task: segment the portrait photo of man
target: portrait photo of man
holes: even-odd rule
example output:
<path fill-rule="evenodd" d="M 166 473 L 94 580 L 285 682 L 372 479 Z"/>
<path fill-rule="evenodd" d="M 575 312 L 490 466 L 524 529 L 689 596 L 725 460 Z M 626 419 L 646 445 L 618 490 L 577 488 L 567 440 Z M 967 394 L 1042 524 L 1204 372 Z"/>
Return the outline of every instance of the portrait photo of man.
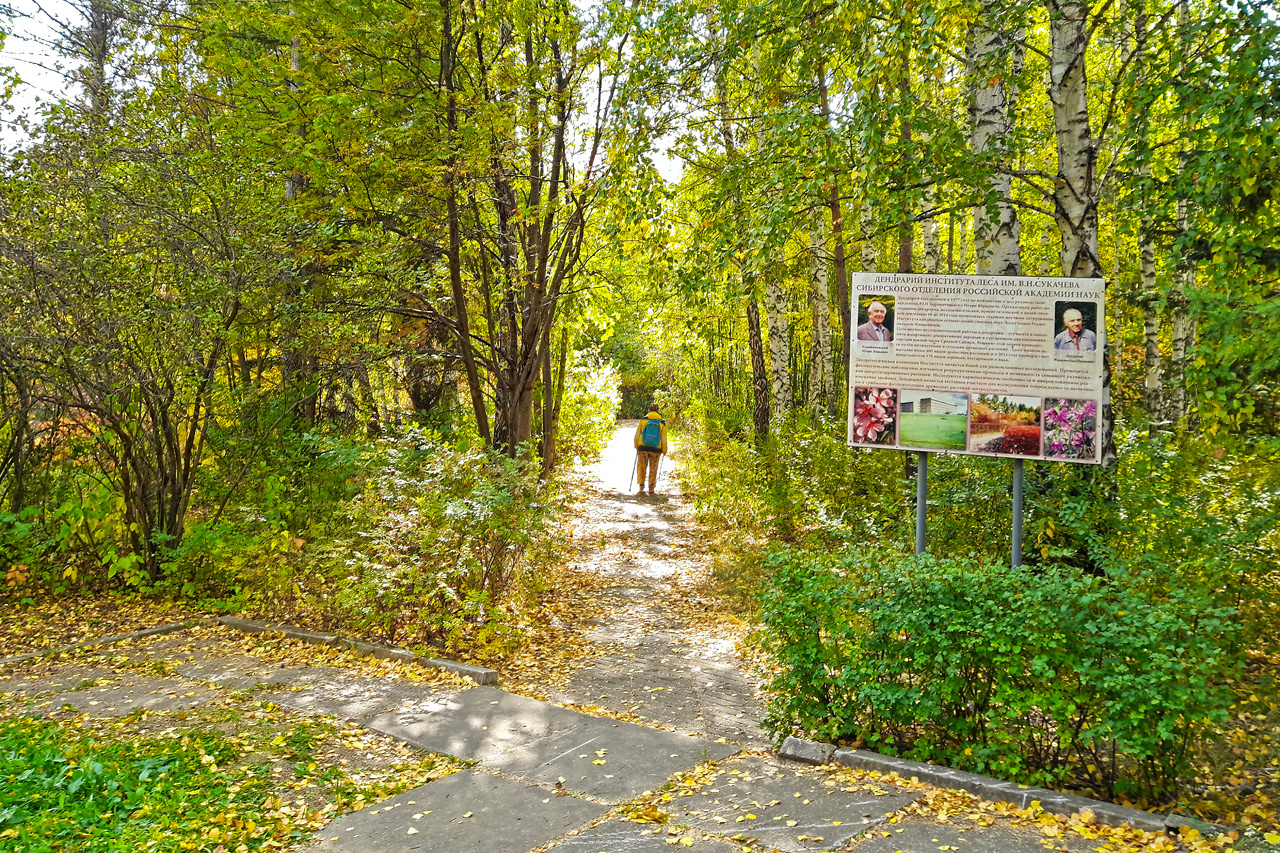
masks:
<path fill-rule="evenodd" d="M 1054 357 L 1065 359 L 1093 360 L 1097 349 L 1097 334 L 1089 327 L 1096 322 L 1097 313 L 1095 304 L 1081 305 L 1059 302 L 1056 307 L 1060 323 L 1056 326 L 1059 330 L 1053 341 Z"/>
<path fill-rule="evenodd" d="M 893 297 L 863 297 L 859 302 L 865 302 L 865 313 L 860 309 L 859 314 L 860 319 L 865 317 L 866 321 L 857 327 L 855 336 L 858 341 L 887 343 L 893 342 L 893 326 L 891 314 Z"/>

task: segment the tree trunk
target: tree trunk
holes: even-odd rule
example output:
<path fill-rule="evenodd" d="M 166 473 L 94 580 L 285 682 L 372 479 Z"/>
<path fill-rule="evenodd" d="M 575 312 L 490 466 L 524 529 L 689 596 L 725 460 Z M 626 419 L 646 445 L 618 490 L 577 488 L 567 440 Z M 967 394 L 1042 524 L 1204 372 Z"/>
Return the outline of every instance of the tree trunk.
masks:
<path fill-rule="evenodd" d="M 780 258 L 774 257 L 765 268 L 765 303 L 768 339 L 771 391 L 771 416 L 778 418 L 785 417 L 791 406 L 791 377 L 789 344 L 788 299 L 781 280 L 784 264 Z M 757 158 L 763 164 L 768 162 L 768 141 L 763 123 L 757 118 L 756 133 Z M 753 46 L 753 60 L 758 79 L 760 75 L 759 45 Z M 764 92 L 757 92 L 761 104 L 765 103 Z"/>
<path fill-rule="evenodd" d="M 1161 362 L 1158 344 L 1159 329 L 1158 302 L 1154 239 L 1152 235 L 1152 222 L 1150 216 L 1143 217 L 1140 251 L 1140 299 L 1143 311 L 1144 329 L 1144 392 L 1143 399 L 1146 416 L 1152 427 L 1162 419 Z"/>
<path fill-rule="evenodd" d="M 912 127 L 910 121 L 905 116 L 909 115 L 912 96 L 910 85 L 910 50 L 909 45 L 904 52 L 902 74 L 899 83 L 901 101 L 899 109 L 904 118 L 901 127 L 901 140 L 905 158 L 911 156 Z M 904 210 L 903 220 L 899 230 L 899 257 L 898 272 L 903 273 L 913 272 L 914 237 L 914 224 L 908 210 Z"/>
<path fill-rule="evenodd" d="M 831 219 L 831 230 L 833 242 L 833 262 L 836 278 L 842 340 L 841 357 L 846 356 L 849 351 L 851 335 L 851 306 L 843 236 L 843 221 L 839 190 L 839 166 L 833 166 L 828 196 Z M 832 145 L 830 126 L 830 113 L 827 84 L 825 78 L 825 68 L 819 64 L 818 75 L 821 114 L 823 118 L 826 143 L 830 151 Z M 834 162 L 839 163 L 838 158 L 833 158 Z"/>
<path fill-rule="evenodd" d="M 315 424 L 317 417 L 319 390 L 316 385 L 319 362 L 307 352 L 306 345 L 298 333 L 303 293 L 298 269 L 287 269 L 284 274 L 285 316 L 281 339 L 281 373 L 282 383 L 293 399 L 296 413 L 305 424 Z M 307 178 L 301 171 L 294 168 L 285 179 L 285 201 L 296 202 L 307 189 Z M 298 91 L 296 76 L 301 72 L 300 41 L 295 35 L 290 41 L 290 75 L 287 85 L 291 91 Z M 305 136 L 305 128 L 299 124 L 292 132 L 300 138 Z"/>
<path fill-rule="evenodd" d="M 466 374 L 474 418 L 479 436 L 486 445 L 491 444 L 488 415 L 471 340 L 467 301 L 461 278 L 461 239 L 455 177 L 458 168 L 456 158 L 451 152 L 445 164 L 445 188 L 449 237 L 448 264 L 456 334 Z M 451 138 L 455 136 L 458 129 L 454 63 L 456 46 L 453 39 L 451 0 L 441 0 L 442 13 L 441 58 L 441 74 L 447 94 L 446 121 Z"/>
<path fill-rule="evenodd" d="M 834 384 L 833 380 L 827 264 L 822 214 L 816 208 L 813 215 L 811 243 L 814 264 L 810 300 L 812 320 L 812 344 L 810 356 L 807 405 L 814 414 L 830 411 Z"/>
<path fill-rule="evenodd" d="M 1021 275 L 1020 244 L 1020 224 L 1012 199 L 1012 179 L 1008 165 L 1009 145 L 1017 94 L 1016 79 L 1023 67 L 1025 30 L 1021 28 L 1005 34 L 994 19 L 998 12 L 998 3 L 986 0 L 982 14 L 973 28 L 970 46 L 970 73 L 973 81 L 970 102 L 971 145 L 975 154 L 990 164 L 991 170 L 987 183 L 987 202 L 974 207 L 974 240 L 977 258 L 976 271 L 978 275 Z"/>
<path fill-rule="evenodd" d="M 1168 364 L 1166 420 L 1176 424 L 1187 415 L 1186 367 L 1191 349 L 1191 342 L 1194 331 L 1194 324 L 1186 294 L 1189 288 L 1194 287 L 1195 275 L 1194 262 L 1187 259 L 1185 249 L 1176 266 L 1169 301 L 1171 336 L 1171 350 Z M 1188 227 L 1189 207 L 1186 199 L 1178 199 L 1176 211 L 1176 227 L 1179 234 L 1185 233 Z"/>
<path fill-rule="evenodd" d="M 1169 301 L 1171 336 L 1171 348 L 1168 368 L 1165 419 L 1177 425 L 1188 413 L 1186 389 L 1186 366 L 1191 352 L 1194 333 L 1194 323 L 1186 294 L 1194 285 L 1196 271 L 1194 261 L 1189 260 L 1185 247 L 1177 259 Z M 1188 38 L 1189 6 L 1186 0 L 1177 0 L 1176 14 L 1181 52 L 1185 52 Z M 1176 205 L 1176 231 L 1179 236 L 1186 235 L 1190 222 L 1190 210 L 1187 198 L 1179 198 Z M 1180 158 L 1179 171 L 1183 170 L 1184 164 Z"/>
<path fill-rule="evenodd" d="M 1070 277 L 1094 278 L 1102 275 L 1097 246 L 1098 228 L 1096 185 L 1097 148 L 1091 132 L 1085 62 L 1089 36 L 1087 3 L 1083 0 L 1047 0 L 1050 19 L 1051 55 L 1048 93 L 1054 112 L 1058 169 L 1054 193 L 1055 219 L 1062 241 L 1060 256 L 1063 274 Z"/>
<path fill-rule="evenodd" d="M 771 391 L 771 408 L 773 417 L 784 417 L 790 408 L 791 400 L 791 373 L 789 359 L 789 334 L 787 312 L 787 294 L 776 271 L 771 271 L 766 280 L 765 299 L 769 344 Z"/>
<path fill-rule="evenodd" d="M 924 204 L 927 217 L 922 224 L 922 233 L 924 249 L 924 271 L 928 274 L 936 274 L 940 272 L 942 256 L 940 234 L 940 229 L 934 215 L 937 204 L 937 193 L 936 184 L 930 183 L 925 191 Z"/>
<path fill-rule="evenodd" d="M 1051 52 L 1048 93 L 1054 112 L 1058 169 L 1054 193 L 1055 217 L 1062 243 L 1060 256 L 1063 274 L 1069 277 L 1100 278 L 1103 272 L 1098 259 L 1098 228 L 1096 175 L 1097 146 L 1091 132 L 1085 62 L 1090 32 L 1087 19 L 1089 7 L 1085 0 L 1046 0 L 1050 21 Z M 1111 376 L 1109 350 L 1104 327 L 1097 330 L 1101 344 L 1103 368 L 1103 398 L 1100 402 L 1098 427 L 1102 464 L 1109 466 L 1115 462 L 1114 415 L 1110 397 Z"/>
<path fill-rule="evenodd" d="M 861 205 L 860 216 L 860 223 L 862 238 L 861 255 L 863 272 L 877 272 L 877 248 L 874 241 L 874 216 L 869 199 L 864 198 Z"/>
<path fill-rule="evenodd" d="M 768 435 L 770 420 L 770 391 L 769 378 L 766 368 L 758 306 L 748 287 L 747 302 L 747 313 L 752 372 L 753 406 L 753 424 L 758 441 L 762 440 Z"/>

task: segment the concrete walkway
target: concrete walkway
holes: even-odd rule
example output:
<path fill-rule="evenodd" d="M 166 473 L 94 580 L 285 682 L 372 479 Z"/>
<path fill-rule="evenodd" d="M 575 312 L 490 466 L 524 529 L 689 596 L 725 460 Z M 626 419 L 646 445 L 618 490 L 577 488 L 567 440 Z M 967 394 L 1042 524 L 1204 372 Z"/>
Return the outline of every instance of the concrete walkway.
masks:
<path fill-rule="evenodd" d="M 230 626 L 203 626 L 123 644 L 108 655 L 85 653 L 57 661 L 29 661 L 0 670 L 0 693 L 11 711 L 48 715 L 120 716 L 141 708 L 161 711 L 190 708 L 216 700 L 252 707 L 266 700 L 299 714 L 341 717 L 422 750 L 466 760 L 468 768 L 335 820 L 300 847 L 323 853 L 455 853 L 646 853 L 684 848 L 709 852 L 838 850 L 872 853 L 954 851 L 1029 853 L 1120 849 L 1042 827 L 1008 809 L 952 811 L 922 808 L 940 792 L 930 786 L 828 766 L 814 767 L 778 758 L 760 734 L 756 687 L 726 635 L 689 616 L 688 597 L 705 556 L 673 479 L 666 480 L 658 497 L 626 495 L 624 480 L 632 427 L 622 426 L 599 470 L 580 538 L 598 542 L 601 606 L 583 615 L 580 629 L 593 637 L 601 653 L 564 680 L 536 691 L 553 702 L 453 679 L 422 684 L 325 665 L 290 664 L 258 654 Z M 563 705 L 603 707 L 616 716 L 585 714 Z M 1153 850 L 1177 850 L 1169 838 L 1153 839 Z M 656 724 L 623 722 L 617 715 Z"/>
<path fill-rule="evenodd" d="M 963 819 L 944 825 L 901 813 L 928 788 L 885 781 L 852 781 L 848 771 L 810 767 L 726 742 L 583 713 L 490 687 L 415 683 L 357 673 L 337 666 L 285 665 L 237 645 L 239 634 L 227 626 L 205 626 L 113 647 L 110 655 L 82 654 L 86 661 L 33 661 L 12 667 L 0 686 L 9 710 L 65 719 L 69 716 L 118 717 L 143 709 L 159 713 L 193 708 L 216 699 L 243 703 L 246 712 L 267 700 L 301 715 L 340 716 L 420 749 L 474 762 L 470 767 L 338 819 L 323 828 L 306 848 L 322 853 L 396 853 L 412 851 L 627 853 L 688 848 L 716 853 L 735 851 L 890 850 L 933 851 L 938 849 L 1040 853 L 1042 836 L 1030 828 L 984 827 Z M 1051 849 L 1085 851 L 1093 848 L 1078 845 Z"/>
<path fill-rule="evenodd" d="M 741 628 L 699 616 L 700 589 L 710 574 L 710 554 L 683 496 L 677 469 L 665 461 L 656 496 L 626 488 L 634 457 L 634 421 L 621 423 L 598 463 L 586 469 L 588 498 L 576 523 L 574 538 L 588 546 L 569 570 L 592 580 L 593 598 L 589 606 L 580 607 L 574 628 L 595 650 L 565 683 L 528 684 L 536 692 L 560 704 L 595 706 L 687 733 L 761 749 L 770 745 L 758 724 L 762 712 L 757 683 L 735 648 Z M 709 600 L 706 609 L 719 610 Z"/>

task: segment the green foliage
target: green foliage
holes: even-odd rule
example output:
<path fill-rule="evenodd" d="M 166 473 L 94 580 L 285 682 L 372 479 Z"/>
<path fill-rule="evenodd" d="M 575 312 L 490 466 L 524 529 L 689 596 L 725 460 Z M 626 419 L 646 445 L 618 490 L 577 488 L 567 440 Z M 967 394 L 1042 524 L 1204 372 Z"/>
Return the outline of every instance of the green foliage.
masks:
<path fill-rule="evenodd" d="M 5 591 L 20 592 L 49 587 L 56 583 L 55 572 L 49 572 L 47 558 L 56 546 L 39 521 L 37 509 L 28 508 L 18 513 L 0 513 L 0 570 L 5 576 L 3 587 Z"/>
<path fill-rule="evenodd" d="M 231 739 L 215 732 L 192 732 L 179 737 L 160 737 L 134 741 L 98 740 L 85 732 L 32 718 L 4 718 L 0 720 L 0 777 L 7 781 L 0 789 L 0 838 L 7 838 L 6 848 L 29 853 L 58 850 L 99 851 L 130 851 L 160 841 L 153 849 L 177 850 L 177 843 L 165 826 L 186 824 L 188 840 L 208 831 L 204 822 L 236 804 L 261 796 L 262 780 L 235 778 L 217 769 L 241 750 Z M 260 848 L 263 841 L 242 833 L 251 850 Z"/>
<path fill-rule="evenodd" d="M 1208 722 L 1225 720 L 1230 697 L 1222 684 L 1238 660 L 1239 628 L 1232 609 L 1217 604 L 1199 590 L 1174 588 L 1160 595 L 1123 582 L 1089 577 L 1058 567 L 1030 570 L 966 559 L 898 558 L 862 549 L 837 555 L 779 549 L 768 558 L 773 577 L 761 597 L 761 643 L 772 659 L 767 726 L 777 738 L 800 732 L 1030 782 L 1051 783 L 1072 775 L 1098 786 L 1161 799 L 1172 794 L 1186 768 L 1188 746 Z"/>
<path fill-rule="evenodd" d="M 385 441 L 377 471 L 345 509 L 345 533 L 338 532 L 322 558 L 327 586 L 319 605 L 330 610 L 333 619 L 388 642 L 427 645 L 448 650 L 467 646 L 482 654 L 503 652 L 512 646 L 537 588 L 539 559 L 551 540 L 548 525 L 558 504 L 549 486 L 539 480 L 537 463 L 477 449 L 444 445 L 428 433 L 410 432 L 402 439 Z"/>
<path fill-rule="evenodd" d="M 740 437 L 749 425 L 750 413 L 741 408 L 695 408 L 701 422 L 684 439 L 682 450 L 687 461 L 684 477 L 702 521 L 715 528 L 755 528 L 759 534 L 790 541 L 805 540 L 828 543 L 848 540 L 891 541 L 906 509 L 899 454 L 853 449 L 833 433 L 832 424 L 799 413 L 791 422 L 778 424 L 762 449 Z"/>
<path fill-rule="evenodd" d="M 583 358 L 567 375 L 565 397 L 558 424 L 557 450 L 561 459 L 570 460 L 575 456 L 585 460 L 596 460 L 612 436 L 620 403 L 618 374 L 609 362 Z"/>

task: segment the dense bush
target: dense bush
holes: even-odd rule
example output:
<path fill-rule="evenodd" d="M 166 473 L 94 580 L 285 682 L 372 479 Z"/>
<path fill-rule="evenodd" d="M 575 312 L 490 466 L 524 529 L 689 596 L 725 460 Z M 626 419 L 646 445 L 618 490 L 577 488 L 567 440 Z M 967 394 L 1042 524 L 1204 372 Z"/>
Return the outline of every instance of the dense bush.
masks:
<path fill-rule="evenodd" d="M 537 463 L 490 452 L 445 444 L 429 434 L 412 432 L 402 438 L 383 442 L 381 457 L 363 491 L 346 506 L 342 528 L 333 531 L 334 540 L 318 548 L 308 575 L 315 606 L 327 612 L 332 623 L 387 642 L 497 653 L 510 647 L 538 589 L 537 568 L 553 538 L 549 526 L 557 503 L 551 486 L 539 480 Z"/>
<path fill-rule="evenodd" d="M 1222 678 L 1237 662 L 1239 628 L 1232 612 L 1194 589 L 1172 587 L 1159 594 L 1119 581 L 1083 576 L 1068 569 L 1025 570 L 967 559 L 900 558 L 864 551 L 833 557 L 813 552 L 781 550 L 770 555 L 772 577 L 761 597 L 761 641 L 771 660 L 767 725 L 777 739 L 798 732 L 1032 782 L 1051 783 L 1069 777 L 1103 788 L 1162 798 L 1172 793 L 1186 768 L 1187 748 L 1206 723 L 1224 720 L 1229 702 Z"/>

